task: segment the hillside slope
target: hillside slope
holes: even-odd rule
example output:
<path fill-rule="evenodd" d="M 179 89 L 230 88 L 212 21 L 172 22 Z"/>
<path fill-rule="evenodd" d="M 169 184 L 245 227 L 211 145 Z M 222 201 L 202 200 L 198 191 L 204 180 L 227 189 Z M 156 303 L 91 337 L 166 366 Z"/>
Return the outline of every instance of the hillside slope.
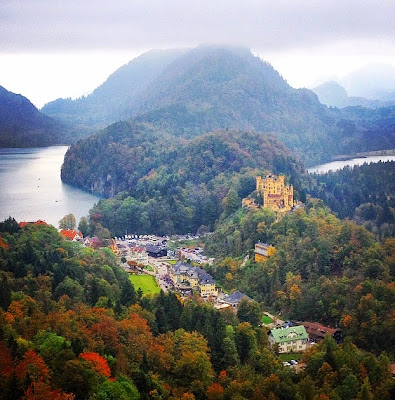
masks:
<path fill-rule="evenodd" d="M 58 122 L 40 112 L 29 100 L 21 95 L 13 93 L 0 86 L 0 147 L 37 147 L 46 146 L 54 144 L 64 143 L 64 138 L 65 128 Z"/>
<path fill-rule="evenodd" d="M 365 125 L 365 117 L 371 121 L 374 110 L 367 110 L 362 119 L 359 111 L 348 110 L 346 115 L 341 110 L 331 109 L 321 104 L 313 92 L 306 89 L 294 89 L 268 64 L 256 57 L 247 49 L 230 47 L 209 47 L 201 46 L 194 49 L 146 53 L 114 73 L 105 83 L 88 97 L 78 100 L 60 100 L 44 107 L 43 112 L 87 126 L 91 129 L 119 120 L 134 119 L 175 136 L 190 138 L 207 132 L 226 128 L 261 131 L 275 135 L 310 165 L 330 158 L 334 155 L 393 147 L 395 142 L 395 128 L 382 132 L 381 120 L 376 118 L 373 130 Z M 395 108 L 389 110 L 391 128 L 395 127 L 395 113 Z"/>
<path fill-rule="evenodd" d="M 50 116 L 74 123 L 77 126 L 90 130 L 104 127 L 112 123 L 120 120 L 127 119 L 129 113 L 125 110 L 129 110 L 138 93 L 143 90 L 171 63 L 177 58 L 184 53 L 185 50 L 152 50 L 134 59 L 127 64 L 121 67 L 109 76 L 107 80 L 89 95 L 75 100 L 67 99 L 58 99 L 47 104 L 42 108 L 42 112 Z"/>
<path fill-rule="evenodd" d="M 90 212 L 93 220 L 102 224 L 116 234 L 127 232 L 187 233 L 205 228 L 212 229 L 215 220 L 224 212 L 231 212 L 241 204 L 241 198 L 246 196 L 255 189 L 255 175 L 269 169 L 275 173 L 283 173 L 292 178 L 297 187 L 303 173 L 303 167 L 283 144 L 273 137 L 259 133 L 242 131 L 228 130 L 205 134 L 193 139 L 170 138 L 139 124 L 122 122 L 113 125 L 102 132 L 87 139 L 70 148 L 66 155 L 62 171 L 62 179 L 66 182 L 108 196 L 117 196 L 108 200 L 103 200 Z"/>
<path fill-rule="evenodd" d="M 341 108 L 345 107 L 356 106 L 361 106 L 369 108 L 376 108 L 393 106 L 395 105 L 395 101 L 387 101 L 376 99 L 370 99 L 363 97 L 349 96 L 345 88 L 338 83 L 333 81 L 329 81 L 322 84 L 312 89 L 314 93 L 316 93 L 321 103 L 329 106 L 333 106 Z"/>

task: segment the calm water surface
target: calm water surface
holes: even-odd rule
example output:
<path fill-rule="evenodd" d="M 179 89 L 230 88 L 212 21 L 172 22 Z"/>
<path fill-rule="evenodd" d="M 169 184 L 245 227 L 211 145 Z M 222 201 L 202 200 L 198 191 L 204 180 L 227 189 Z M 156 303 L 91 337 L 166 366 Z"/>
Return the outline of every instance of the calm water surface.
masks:
<path fill-rule="evenodd" d="M 331 171 L 329 170 L 335 171 L 341 169 L 346 166 L 350 166 L 361 165 L 365 163 L 376 163 L 380 161 L 395 161 L 395 156 L 369 156 L 362 158 L 354 158 L 349 160 L 339 161 L 335 161 L 320 165 L 312 167 L 307 170 L 310 173 L 317 173 L 321 174 Z"/>
<path fill-rule="evenodd" d="M 58 228 L 58 221 L 68 213 L 73 213 L 76 217 L 78 223 L 80 217 L 88 215 L 88 211 L 100 198 L 82 191 L 61 182 L 60 172 L 67 146 L 55 146 L 47 148 L 35 148 L 23 149 L 19 148 L 7 149 L 0 149 L 0 221 L 11 215 L 18 221 L 29 221 L 42 219 Z"/>

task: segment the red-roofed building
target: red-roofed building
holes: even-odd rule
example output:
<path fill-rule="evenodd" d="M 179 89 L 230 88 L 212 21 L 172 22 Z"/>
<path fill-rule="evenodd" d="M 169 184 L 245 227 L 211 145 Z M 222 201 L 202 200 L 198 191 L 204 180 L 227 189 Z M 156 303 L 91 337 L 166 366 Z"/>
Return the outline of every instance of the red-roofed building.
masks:
<path fill-rule="evenodd" d="M 34 225 L 48 225 L 45 221 L 41 220 L 38 220 L 34 222 Z"/>
<path fill-rule="evenodd" d="M 28 225 L 48 225 L 45 221 L 41 220 L 36 220 L 38 221 L 31 221 L 27 222 L 25 221 L 21 221 L 19 224 L 20 228 L 22 228 Z"/>
<path fill-rule="evenodd" d="M 60 229 L 60 234 L 67 239 L 71 240 L 72 241 L 83 241 L 83 236 L 81 232 L 78 232 L 74 230 L 68 230 L 62 229 L 61 231 Z"/>
<path fill-rule="evenodd" d="M 308 334 L 310 339 L 312 339 L 317 342 L 318 342 L 324 338 L 326 334 L 328 334 L 332 336 L 338 344 L 341 343 L 342 339 L 342 334 L 343 336 L 341 329 L 337 328 L 332 328 L 324 326 L 318 323 L 304 322 L 299 323 L 304 326 Z"/>

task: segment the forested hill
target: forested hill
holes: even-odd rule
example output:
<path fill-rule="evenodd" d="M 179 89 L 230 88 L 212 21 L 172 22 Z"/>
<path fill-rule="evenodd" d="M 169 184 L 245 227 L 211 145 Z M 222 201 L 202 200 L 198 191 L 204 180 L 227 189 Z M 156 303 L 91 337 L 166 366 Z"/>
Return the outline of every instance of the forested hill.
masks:
<path fill-rule="evenodd" d="M 83 129 L 102 128 L 114 122 L 126 119 L 129 115 L 138 94 L 143 90 L 170 64 L 177 58 L 183 54 L 186 50 L 152 50 L 134 59 L 127 64 L 121 67 L 109 76 L 107 80 L 89 95 L 75 100 L 67 99 L 58 99 L 47 104 L 42 108 L 42 112 L 52 117 L 72 122 Z"/>
<path fill-rule="evenodd" d="M 313 185 L 307 190 L 312 196 L 321 198 L 340 218 L 352 218 L 357 222 L 364 225 L 375 234 L 377 238 L 382 239 L 395 236 L 395 161 L 374 163 L 351 167 L 348 166 L 338 171 L 331 171 L 325 174 L 315 174 L 310 182 Z"/>
<path fill-rule="evenodd" d="M 115 234 L 120 234 L 126 232 L 155 232 L 165 234 L 195 232 L 200 228 L 212 229 L 215 221 L 223 212 L 230 213 L 236 210 L 241 204 L 241 198 L 251 193 L 255 188 L 255 174 L 269 170 L 275 173 L 283 173 L 290 177 L 297 188 L 301 187 L 300 181 L 304 179 L 302 166 L 284 145 L 273 137 L 253 132 L 226 130 L 209 133 L 189 140 L 165 136 L 139 124 L 123 122 L 109 127 L 102 132 L 87 139 L 70 148 L 66 155 L 62 171 L 62 179 L 66 182 L 108 196 L 118 195 L 114 199 L 100 201 L 98 205 L 91 213 L 96 222 L 100 222 Z"/>
<path fill-rule="evenodd" d="M 21 95 L 15 94 L 0 86 L 0 147 L 35 147 L 46 146 L 55 144 L 64 143 L 64 138 L 65 128 L 58 122 L 40 112 L 29 100 Z"/>
<path fill-rule="evenodd" d="M 394 353 L 393 317 L 395 263 L 394 265 L 395 241 L 393 236 L 380 245 L 366 229 L 349 220 L 341 221 L 319 199 L 308 199 L 303 207 L 275 222 L 275 214 L 269 209 L 241 209 L 218 223 L 213 234 L 207 237 L 205 249 L 209 256 L 217 256 L 217 264 L 207 269 L 226 290 L 238 289 L 288 318 L 305 321 L 317 321 L 333 327 L 341 327 L 346 335 L 351 335 L 357 344 L 377 352 L 385 350 Z M 258 263 L 254 261 L 254 245 L 258 240 L 272 244 L 277 251 L 267 262 Z M 247 253 L 251 260 L 244 265 L 243 260 Z"/>
<path fill-rule="evenodd" d="M 131 119 L 150 124 L 175 136 L 191 137 L 218 129 L 232 128 L 246 130 L 253 130 L 272 133 L 304 159 L 307 164 L 312 164 L 328 159 L 336 154 L 394 147 L 395 108 L 386 111 L 386 121 L 382 122 L 383 115 L 367 109 L 362 116 L 358 109 L 355 116 L 352 109 L 345 112 L 322 105 L 312 91 L 305 89 L 294 89 L 267 63 L 256 57 L 247 49 L 238 48 L 201 46 L 194 49 L 148 53 L 137 58 L 117 71 L 99 88 L 92 95 L 76 101 L 68 100 L 59 100 L 44 107 L 43 111 L 49 115 L 73 121 L 79 124 L 99 127 L 115 121 Z M 367 125 L 365 121 L 374 119 L 374 125 Z M 383 131 L 383 124 L 391 128 Z"/>
<path fill-rule="evenodd" d="M 349 96 L 345 88 L 338 83 L 333 81 L 328 81 L 312 89 L 314 93 L 316 93 L 321 103 L 330 106 L 339 107 L 341 108 L 351 106 L 361 106 L 369 108 L 373 108 L 386 107 L 395 105 L 395 101 L 374 100 L 369 98 L 361 97 Z"/>
<path fill-rule="evenodd" d="M 110 249 L 95 250 L 64 239 L 52 226 L 31 225 L 21 229 L 16 221 L 10 218 L 0 225 L 0 398 L 10 400 L 183 400 L 306 399 L 380 399 L 385 400 L 393 398 L 395 383 L 390 374 L 390 360 L 386 354 L 377 355 L 357 348 L 352 342 L 352 338 L 372 351 L 392 349 L 393 330 L 390 308 L 393 303 L 393 285 L 389 282 L 388 265 L 393 259 L 394 246 L 389 243 L 381 249 L 375 248 L 371 238 L 358 231 L 358 238 L 365 239 L 362 245 L 343 228 L 341 247 L 335 254 L 340 261 L 360 249 L 367 271 L 379 261 L 379 269 L 374 268 L 382 279 L 361 281 L 361 274 L 354 270 L 352 262 L 348 262 L 348 273 L 343 279 L 324 277 L 301 283 L 299 275 L 287 274 L 287 293 L 279 291 L 273 304 L 291 307 L 291 312 L 307 305 L 303 311 L 322 310 L 327 314 L 343 314 L 348 336 L 339 347 L 331 336 L 303 353 L 304 368 L 284 366 L 274 352 L 269 350 L 268 329 L 258 326 L 263 309 L 255 302 L 241 303 L 237 314 L 230 310 L 218 311 L 211 304 L 194 297 L 182 300 L 174 293 L 144 294 L 132 285 Z M 311 212 L 306 225 L 306 215 L 293 215 L 287 228 L 297 231 L 313 224 L 327 235 L 327 224 L 339 224 L 324 214 L 313 216 Z M 264 289 L 271 284 L 274 289 L 280 284 L 275 272 L 285 270 L 281 258 L 267 268 L 262 264 L 258 279 L 251 278 L 256 288 L 260 283 Z M 321 253 L 309 251 L 308 233 L 292 250 L 309 252 L 307 256 L 316 257 Z M 323 292 L 318 292 L 311 285 L 317 285 Z M 286 269 L 291 269 L 293 265 L 287 262 Z M 258 287 L 262 296 L 266 294 Z M 350 308 L 351 314 L 344 314 Z"/>

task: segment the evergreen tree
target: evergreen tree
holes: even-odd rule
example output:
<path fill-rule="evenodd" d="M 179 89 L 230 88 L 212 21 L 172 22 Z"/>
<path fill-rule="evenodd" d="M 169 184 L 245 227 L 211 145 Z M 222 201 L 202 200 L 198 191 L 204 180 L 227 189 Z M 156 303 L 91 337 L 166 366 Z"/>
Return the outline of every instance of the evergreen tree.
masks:
<path fill-rule="evenodd" d="M 11 303 L 11 290 L 7 277 L 3 275 L 0 282 L 0 307 L 4 309 L 2 310 L 7 310 L 9 306 Z"/>

